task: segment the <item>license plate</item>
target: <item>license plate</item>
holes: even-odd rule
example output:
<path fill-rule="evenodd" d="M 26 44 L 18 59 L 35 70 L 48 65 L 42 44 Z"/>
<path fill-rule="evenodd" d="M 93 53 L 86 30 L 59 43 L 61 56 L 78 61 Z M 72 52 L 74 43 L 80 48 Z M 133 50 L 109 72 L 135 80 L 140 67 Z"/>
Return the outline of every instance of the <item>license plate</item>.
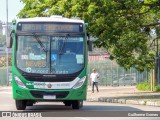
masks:
<path fill-rule="evenodd" d="M 56 99 L 56 96 L 54 95 L 43 95 L 43 99 Z"/>

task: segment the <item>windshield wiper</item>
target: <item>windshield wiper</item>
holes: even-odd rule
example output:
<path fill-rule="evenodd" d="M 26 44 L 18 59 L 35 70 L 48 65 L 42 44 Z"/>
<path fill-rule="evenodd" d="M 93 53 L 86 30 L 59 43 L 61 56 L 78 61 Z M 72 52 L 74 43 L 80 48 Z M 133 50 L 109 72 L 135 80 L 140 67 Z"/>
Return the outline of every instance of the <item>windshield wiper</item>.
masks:
<path fill-rule="evenodd" d="M 39 38 L 36 33 L 32 33 L 35 38 L 41 47 L 44 52 L 47 52 L 47 49 L 46 48 Z"/>
<path fill-rule="evenodd" d="M 63 42 L 61 48 L 59 50 L 59 54 L 63 54 L 63 49 L 65 45 L 65 40 L 67 40 L 70 35 L 68 34 L 65 35 L 65 39 L 63 39 Z"/>

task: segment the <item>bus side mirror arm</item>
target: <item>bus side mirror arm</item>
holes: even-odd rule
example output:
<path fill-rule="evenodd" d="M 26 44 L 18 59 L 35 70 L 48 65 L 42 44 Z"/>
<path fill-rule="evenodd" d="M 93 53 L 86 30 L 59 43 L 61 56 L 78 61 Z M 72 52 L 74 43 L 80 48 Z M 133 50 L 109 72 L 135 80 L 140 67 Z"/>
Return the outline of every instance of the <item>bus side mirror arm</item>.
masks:
<path fill-rule="evenodd" d="M 15 31 L 14 33 L 14 30 L 12 30 L 10 34 L 10 38 L 11 39 L 7 40 L 7 48 L 12 48 L 13 40 Z"/>
<path fill-rule="evenodd" d="M 90 51 L 92 51 L 93 47 L 92 46 L 93 42 L 90 40 L 87 41 L 88 49 Z"/>

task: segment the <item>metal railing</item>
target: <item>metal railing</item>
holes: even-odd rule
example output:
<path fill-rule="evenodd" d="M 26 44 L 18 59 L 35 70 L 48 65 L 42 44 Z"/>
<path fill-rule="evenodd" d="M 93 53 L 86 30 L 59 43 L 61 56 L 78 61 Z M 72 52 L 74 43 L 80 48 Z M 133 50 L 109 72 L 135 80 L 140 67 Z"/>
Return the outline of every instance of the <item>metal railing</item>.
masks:
<path fill-rule="evenodd" d="M 97 71 L 100 75 L 99 85 L 108 86 L 130 86 L 135 85 L 142 82 L 147 80 L 148 81 L 150 77 L 148 72 L 145 70 L 144 72 L 140 72 L 133 68 L 126 70 L 122 67 L 121 67 L 115 62 L 108 59 L 105 59 L 107 60 L 89 62 L 88 69 L 88 77 L 89 77 L 91 73 L 93 68 L 96 68 Z M 90 81 L 87 83 L 91 85 L 91 82 Z"/>
<path fill-rule="evenodd" d="M 133 68 L 130 69 L 126 71 L 123 67 L 121 67 L 115 62 L 108 59 L 104 60 L 89 62 L 88 69 L 88 77 L 89 77 L 91 73 L 93 68 L 96 68 L 97 71 L 100 75 L 99 85 L 108 86 L 122 86 L 135 85 L 144 81 L 149 81 L 150 77 L 150 74 L 146 70 L 143 72 L 142 73 Z M 7 81 L 9 81 L 11 81 L 11 65 L 9 68 L 9 79 L 7 80 L 6 77 L 6 67 L 0 67 L 0 85 L 7 85 Z M 90 81 L 87 83 L 91 85 Z"/>
<path fill-rule="evenodd" d="M 8 81 L 6 77 L 7 75 L 6 69 L 8 68 L 5 67 L 0 67 L 0 86 L 4 86 L 8 85 L 8 82 L 11 82 L 11 78 L 12 74 L 11 71 L 11 67 L 10 66 L 8 67 L 9 71 L 10 71 L 8 77 L 9 75 Z"/>

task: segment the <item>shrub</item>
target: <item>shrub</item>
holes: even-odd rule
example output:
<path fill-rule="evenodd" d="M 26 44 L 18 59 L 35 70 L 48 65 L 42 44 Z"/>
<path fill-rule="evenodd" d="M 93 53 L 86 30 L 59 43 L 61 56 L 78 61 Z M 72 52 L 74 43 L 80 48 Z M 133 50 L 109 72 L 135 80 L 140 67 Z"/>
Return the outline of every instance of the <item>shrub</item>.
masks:
<path fill-rule="evenodd" d="M 155 91 L 158 92 L 160 91 L 160 85 L 156 86 L 155 87 Z"/>
<path fill-rule="evenodd" d="M 139 90 L 150 91 L 151 89 L 151 87 L 150 82 L 146 81 L 144 82 L 143 82 L 137 85 L 136 88 Z M 159 92 L 160 90 L 160 85 L 159 85 L 155 86 L 155 87 L 154 91 L 157 92 Z"/>
<path fill-rule="evenodd" d="M 137 89 L 139 90 L 150 91 L 151 89 L 150 82 L 146 81 L 145 81 L 141 83 L 136 86 Z"/>
<path fill-rule="evenodd" d="M 7 56 L 0 56 L 0 67 L 5 67 L 6 65 L 6 60 L 7 62 L 6 57 Z M 9 54 L 8 59 L 8 64 L 10 67 L 12 63 L 11 62 L 11 56 Z"/>

